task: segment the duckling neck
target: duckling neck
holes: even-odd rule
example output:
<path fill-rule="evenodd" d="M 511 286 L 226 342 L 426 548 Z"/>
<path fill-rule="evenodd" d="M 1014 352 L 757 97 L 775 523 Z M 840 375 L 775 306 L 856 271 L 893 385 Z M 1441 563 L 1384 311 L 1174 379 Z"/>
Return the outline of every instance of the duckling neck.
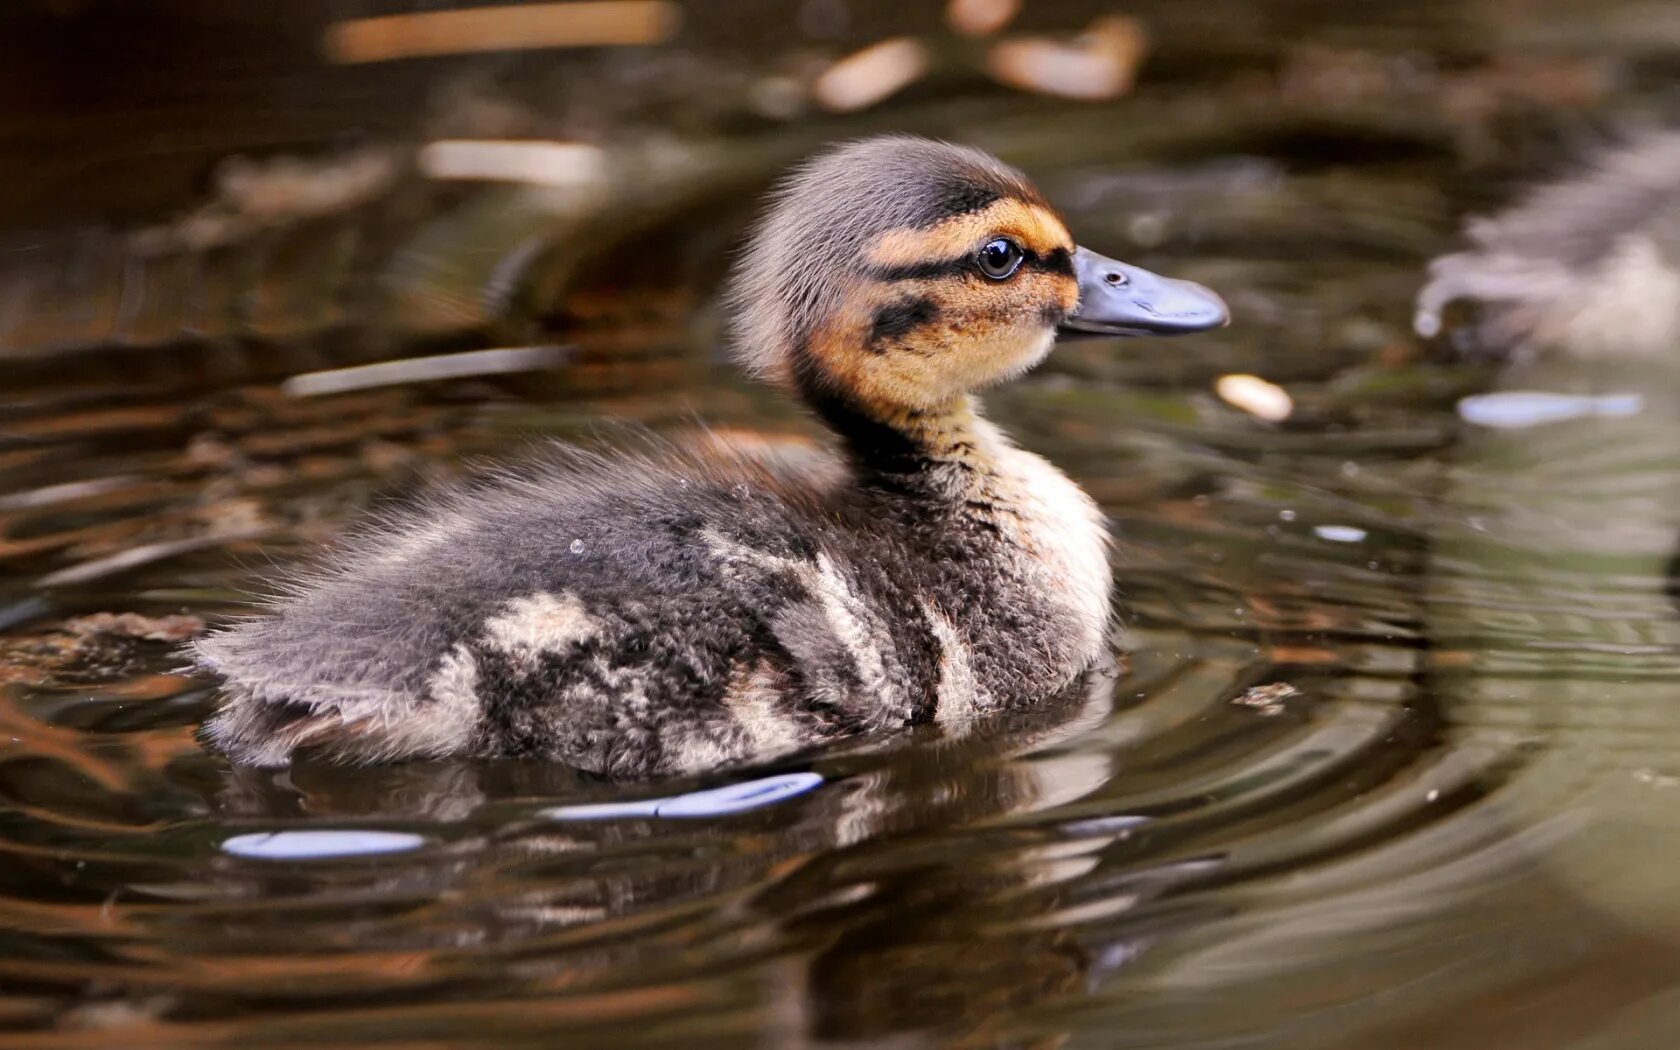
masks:
<path fill-rule="evenodd" d="M 965 545 L 964 558 L 994 557 L 1037 587 L 1035 598 L 1068 614 L 1062 641 L 1075 664 L 1090 660 L 1103 646 L 1108 618 L 1110 580 L 1107 533 L 1099 507 L 1072 480 L 1043 458 L 1020 449 L 978 414 L 976 403 L 966 394 L 938 407 L 869 411 L 834 401 L 814 403 L 822 417 L 840 435 L 862 488 L 885 498 L 886 517 L 906 526 L 920 520 L 939 538 L 929 542 Z"/>
<path fill-rule="evenodd" d="M 943 403 L 919 408 L 878 406 L 865 407 L 843 396 L 806 391 L 807 400 L 827 425 L 836 433 L 861 482 L 904 494 L 955 497 L 989 475 L 999 449 L 1008 445 L 998 432 L 979 416 L 973 399 L 965 394 Z"/>

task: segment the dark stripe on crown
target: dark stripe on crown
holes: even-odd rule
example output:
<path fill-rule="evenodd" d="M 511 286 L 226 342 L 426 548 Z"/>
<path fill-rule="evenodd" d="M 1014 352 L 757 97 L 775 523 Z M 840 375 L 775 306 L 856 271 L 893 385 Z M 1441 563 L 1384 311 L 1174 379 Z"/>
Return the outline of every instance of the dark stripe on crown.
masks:
<path fill-rule="evenodd" d="M 983 210 L 1004 197 L 1004 193 L 997 189 L 966 180 L 942 182 L 929 188 L 927 199 L 915 226 L 921 228 L 932 226 L 954 217 Z"/>

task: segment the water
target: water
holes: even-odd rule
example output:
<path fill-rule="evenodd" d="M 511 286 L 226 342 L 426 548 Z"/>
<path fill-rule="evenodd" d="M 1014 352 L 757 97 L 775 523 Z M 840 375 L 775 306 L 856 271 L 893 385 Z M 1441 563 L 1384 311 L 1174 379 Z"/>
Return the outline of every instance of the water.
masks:
<path fill-rule="evenodd" d="M 905 102 L 893 122 L 974 140 L 1028 166 L 1089 245 L 1224 292 L 1239 323 L 1185 341 L 1070 343 L 1031 379 L 987 399 L 1000 423 L 1074 474 L 1108 509 L 1118 543 L 1116 663 L 1076 692 L 955 739 L 924 732 L 857 743 L 743 776 L 613 786 L 539 763 L 424 763 L 373 769 L 234 770 L 193 740 L 213 686 L 179 674 L 178 641 L 225 617 L 366 508 L 542 434 L 581 435 L 602 418 L 633 418 L 681 436 L 691 416 L 779 441 L 809 434 L 799 417 L 718 364 L 713 293 L 730 239 L 768 173 L 813 140 L 809 129 L 761 130 L 623 191 L 674 202 L 628 230 L 615 200 L 580 218 L 529 193 L 483 187 L 439 202 L 405 184 L 349 224 L 325 222 L 259 262 L 268 340 L 207 348 L 174 340 L 61 354 L 104 321 L 101 277 L 66 286 L 49 266 L 20 271 L 91 306 L 13 329 L 0 450 L 0 1024 L 11 1046 L 518 1046 L 961 1045 L 1135 1047 L 1658 1047 L 1680 1029 L 1680 917 L 1670 875 L 1680 854 L 1680 624 L 1667 576 L 1680 528 L 1680 390 L 1666 364 L 1462 363 L 1407 334 L 1423 264 L 1558 124 L 1531 114 L 1502 131 L 1378 85 L 1355 111 L 1297 95 L 1347 64 L 1308 55 L 1276 113 L 1246 111 L 1166 43 L 1164 85 L 1115 114 L 995 94 Z M 558 370 L 295 397 L 279 391 L 286 377 L 416 350 L 536 345 L 536 335 L 572 347 Z M 322 299 L 287 261 L 347 236 L 390 264 L 395 299 L 363 302 L 356 337 L 307 338 Z M 563 259 L 531 264 L 501 299 L 478 294 L 525 245 L 534 222 L 562 242 L 588 231 L 610 245 L 581 277 Z M 1217 399 L 1215 379 L 1251 372 L 1288 385 L 1295 414 L 1269 425 Z M 1427 48 L 1440 25 L 1309 23 L 1322 43 L 1357 33 Z M 1522 416 L 1535 391 L 1638 410 Z M 516 324 L 531 288 L 571 288 L 555 316 Z M 188 301 L 157 292 L 146 331 L 176 331 Z M 1281 47 L 1278 37 L 1211 37 L 1214 54 Z"/>

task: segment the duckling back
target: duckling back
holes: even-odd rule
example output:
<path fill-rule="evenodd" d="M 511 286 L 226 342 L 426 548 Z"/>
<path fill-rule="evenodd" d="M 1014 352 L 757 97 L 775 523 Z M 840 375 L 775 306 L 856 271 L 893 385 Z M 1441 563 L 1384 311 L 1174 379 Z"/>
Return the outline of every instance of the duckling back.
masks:
<path fill-rule="evenodd" d="M 1091 654 L 1066 651 L 1076 622 L 1042 603 L 1037 583 L 1003 559 L 991 533 L 954 524 L 906 529 L 907 514 L 840 488 L 813 488 L 748 455 L 699 456 L 664 447 L 656 456 L 604 458 L 562 448 L 538 463 L 363 533 L 321 569 L 302 575 L 272 614 L 210 636 L 197 645 L 200 664 L 225 678 L 230 700 L 204 730 L 211 743 L 246 763 L 284 765 L 300 747 L 334 759 L 360 761 L 449 756 L 535 756 L 617 776 L 698 770 L 791 751 L 834 738 L 1022 702 L 1024 691 L 1066 685 Z M 1019 648 L 982 656 L 966 644 L 980 619 L 1010 621 Z"/>

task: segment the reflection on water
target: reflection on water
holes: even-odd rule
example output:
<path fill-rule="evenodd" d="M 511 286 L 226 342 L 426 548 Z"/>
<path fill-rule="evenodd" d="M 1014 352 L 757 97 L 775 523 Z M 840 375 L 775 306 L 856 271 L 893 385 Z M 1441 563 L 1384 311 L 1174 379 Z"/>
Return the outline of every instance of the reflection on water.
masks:
<path fill-rule="evenodd" d="M 1241 323 L 1179 344 L 1076 343 L 988 405 L 1023 443 L 1058 460 L 1107 507 L 1118 539 L 1116 662 L 1070 694 L 955 739 L 932 732 L 855 743 L 755 772 L 757 789 L 699 778 L 625 788 L 532 762 L 234 770 L 194 742 L 212 686 L 180 676 L 177 647 L 373 504 L 460 474 L 464 457 L 504 455 L 530 432 L 578 436 L 609 414 L 683 434 L 693 417 L 791 443 L 811 432 L 796 413 L 715 367 L 712 294 L 732 237 L 767 175 L 818 138 L 875 125 L 775 129 L 661 154 L 605 151 L 599 184 L 582 197 L 503 185 L 438 189 L 401 154 L 351 154 L 352 209 L 335 197 L 252 238 L 223 180 L 187 218 L 239 235 L 188 251 L 100 234 L 5 261 L 7 352 L 0 455 L 0 1025 L 11 1045 L 804 1045 L 1622 1047 L 1658 1045 L 1680 1025 L 1680 917 L 1671 888 L 1680 786 L 1680 618 L 1666 582 L 1680 520 L 1680 383 L 1662 358 L 1467 365 L 1429 355 L 1408 330 L 1428 258 L 1453 247 L 1456 214 L 1493 196 L 1462 177 L 1526 155 L 1494 117 L 1588 89 L 1540 63 L 1383 61 L 1345 43 L 1347 32 L 1421 48 L 1471 14 L 1426 8 L 1406 26 L 1311 22 L 1319 38 L 1217 105 L 1176 24 L 1205 30 L 1196 46 L 1253 74 L 1267 19 L 1211 26 L 1181 5 L 1152 14 L 1161 79 L 1136 104 L 1082 109 L 1001 93 L 926 102 L 911 87 L 891 123 L 969 139 L 1027 167 L 1093 247 L 1217 286 Z M 421 351 L 560 347 L 539 369 L 289 397 L 283 379 Z M 1288 392 L 1272 423 L 1218 380 L 1253 373 Z"/>

